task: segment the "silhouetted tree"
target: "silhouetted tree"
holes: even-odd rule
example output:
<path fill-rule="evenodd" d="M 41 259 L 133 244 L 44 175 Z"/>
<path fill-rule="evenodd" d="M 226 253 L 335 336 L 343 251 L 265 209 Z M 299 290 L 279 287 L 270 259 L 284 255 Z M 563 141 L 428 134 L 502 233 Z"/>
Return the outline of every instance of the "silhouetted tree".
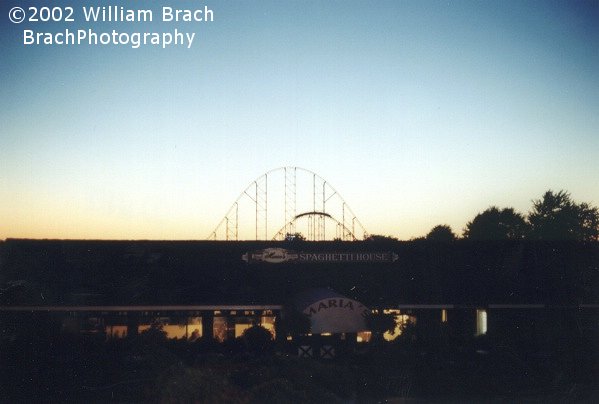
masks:
<path fill-rule="evenodd" d="M 437 225 L 431 229 L 431 231 L 427 234 L 426 239 L 431 241 L 446 242 L 450 242 L 456 239 L 456 236 L 449 225 Z"/>
<path fill-rule="evenodd" d="M 153 322 L 148 329 L 146 329 L 139 334 L 139 337 L 141 341 L 151 344 L 156 344 L 165 342 L 167 339 L 167 332 L 163 330 L 163 325 L 159 322 Z"/>
<path fill-rule="evenodd" d="M 494 205 L 481 213 L 477 214 L 473 220 L 467 223 L 464 233 L 465 238 L 476 240 L 494 240 L 517 239 L 522 239 L 527 233 L 528 229 L 528 225 L 523 215 L 515 212 L 513 208 L 505 208 L 501 210 Z"/>
<path fill-rule="evenodd" d="M 397 237 L 382 235 L 373 234 L 371 235 L 370 235 L 363 240 L 368 241 L 375 242 L 386 241 L 398 241 Z"/>
<path fill-rule="evenodd" d="M 393 333 L 397 324 L 396 319 L 394 314 L 385 313 L 381 310 L 376 310 L 378 311 L 370 312 L 366 319 L 366 323 L 368 328 L 372 333 L 373 337 L 373 341 L 378 342 L 383 341 L 383 336 L 385 332 Z"/>
<path fill-rule="evenodd" d="M 587 241 L 597 241 L 599 238 L 599 210 L 595 207 L 587 203 L 582 203 L 578 204 L 572 201 L 569 193 L 562 190 L 556 193 L 550 190 L 543 195 L 542 199 L 533 201 L 533 209 L 529 214 L 528 218 L 531 228 L 531 238 L 539 240 L 564 240 Z"/>
<path fill-rule="evenodd" d="M 291 334 L 293 336 L 310 333 L 311 321 L 309 316 L 292 308 L 293 307 L 287 307 L 284 313 L 284 317 L 282 319 L 283 324 L 282 328 L 282 332 Z"/>
<path fill-rule="evenodd" d="M 271 332 L 265 328 L 259 325 L 255 325 L 247 329 L 243 332 L 242 338 L 246 347 L 249 352 L 257 354 L 261 354 L 267 352 L 271 347 L 272 349 L 273 336 Z"/>
<path fill-rule="evenodd" d="M 296 233 L 287 233 L 285 237 L 285 240 L 288 241 L 304 241 L 307 239 L 306 238 L 303 234 L 299 232 L 294 232 Z"/>

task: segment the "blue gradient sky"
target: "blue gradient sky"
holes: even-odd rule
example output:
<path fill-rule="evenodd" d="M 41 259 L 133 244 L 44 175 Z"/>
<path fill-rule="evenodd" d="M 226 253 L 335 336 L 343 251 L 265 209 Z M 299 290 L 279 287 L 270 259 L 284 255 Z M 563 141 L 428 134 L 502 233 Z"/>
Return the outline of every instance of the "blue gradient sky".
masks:
<path fill-rule="evenodd" d="M 525 214 L 546 189 L 569 190 L 575 200 L 599 204 L 599 2 L 509 1 L 492 2 L 352 1 L 160 1 L 102 2 L 159 10 L 162 5 L 211 6 L 216 18 L 211 24 L 84 25 L 99 30 L 116 28 L 126 30 L 181 29 L 197 33 L 192 49 L 168 49 L 116 47 L 35 47 L 22 45 L 22 29 L 61 30 L 78 26 L 11 24 L 7 17 L 10 7 L 48 3 L 2 1 L 0 19 L 0 237 L 158 239 L 201 239 L 207 236 L 248 183 L 270 169 L 282 166 L 298 166 L 313 170 L 330 182 L 344 197 L 369 232 L 407 239 L 426 234 L 435 224 L 448 223 L 459 234 L 467 222 L 488 206 L 513 207 Z"/>

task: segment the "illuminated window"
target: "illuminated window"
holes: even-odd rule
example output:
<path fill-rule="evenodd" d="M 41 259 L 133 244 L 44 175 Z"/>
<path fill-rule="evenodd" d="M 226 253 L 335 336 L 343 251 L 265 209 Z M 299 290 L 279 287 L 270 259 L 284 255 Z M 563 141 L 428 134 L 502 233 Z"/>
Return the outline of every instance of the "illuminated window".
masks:
<path fill-rule="evenodd" d="M 476 312 L 476 336 L 478 336 L 483 335 L 487 333 L 487 311 L 483 309 L 478 309 Z"/>
<path fill-rule="evenodd" d="M 447 323 L 447 311 L 446 309 L 442 309 L 441 312 L 441 322 L 445 323 L 446 321 Z"/>
<path fill-rule="evenodd" d="M 111 325 L 107 330 L 107 337 L 112 338 L 123 338 L 127 336 L 127 326 L 125 325 Z"/>
<path fill-rule="evenodd" d="M 166 337 L 170 339 L 185 339 L 185 338 L 194 340 L 198 338 L 202 337 L 202 332 L 201 317 L 190 317 L 178 320 L 172 319 L 168 317 L 160 317 L 153 320 L 161 325 L 162 331 L 166 332 Z M 147 330 L 151 327 L 151 324 L 147 323 L 143 324 L 139 324 L 138 331 L 140 333 Z"/>
<path fill-rule="evenodd" d="M 214 317 L 213 328 L 213 337 L 217 340 L 221 342 L 222 342 L 226 339 L 227 333 L 227 323 L 226 318 L 222 317 Z"/>
<path fill-rule="evenodd" d="M 185 337 L 190 341 L 194 341 L 203 336 L 202 317 L 198 316 L 188 317 L 186 320 L 186 333 Z"/>
<path fill-rule="evenodd" d="M 176 325 L 172 325 L 168 324 L 162 326 L 162 330 L 166 333 L 166 337 L 170 339 L 176 338 L 180 339 L 181 338 L 185 338 L 186 336 L 186 328 L 185 324 Z"/>
<path fill-rule="evenodd" d="M 250 323 L 237 323 L 239 324 L 235 324 L 235 337 L 239 337 L 243 335 L 243 332 L 247 329 L 252 327 L 252 324 Z"/>
<path fill-rule="evenodd" d="M 275 336 L 276 338 L 275 327 L 275 317 L 273 316 L 262 316 L 261 319 L 260 325 L 266 329 L 270 331 L 274 338 Z"/>

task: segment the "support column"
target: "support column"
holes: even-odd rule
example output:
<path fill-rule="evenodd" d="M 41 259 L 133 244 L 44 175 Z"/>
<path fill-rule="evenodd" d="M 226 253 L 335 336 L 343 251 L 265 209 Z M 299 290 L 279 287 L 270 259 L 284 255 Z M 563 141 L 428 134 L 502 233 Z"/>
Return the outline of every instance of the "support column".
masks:
<path fill-rule="evenodd" d="M 139 333 L 138 334 L 139 322 L 139 317 L 140 317 L 139 313 L 135 312 L 128 312 L 127 315 L 127 338 L 131 338 L 136 337 Z"/>
<path fill-rule="evenodd" d="M 214 313 L 212 312 L 205 312 L 207 313 L 202 313 L 202 324 L 201 322 L 202 330 L 202 336 L 206 338 L 214 338 Z"/>
<path fill-rule="evenodd" d="M 278 343 L 282 343 L 286 342 L 286 335 L 287 333 L 283 324 L 282 315 L 283 317 L 283 313 L 284 312 L 281 311 L 277 312 L 273 312 L 275 319 L 274 318 L 275 337 L 275 341 Z"/>
<path fill-rule="evenodd" d="M 229 312 L 226 317 L 226 327 L 227 331 L 226 338 L 228 340 L 234 340 L 235 338 L 235 322 L 233 317 Z"/>

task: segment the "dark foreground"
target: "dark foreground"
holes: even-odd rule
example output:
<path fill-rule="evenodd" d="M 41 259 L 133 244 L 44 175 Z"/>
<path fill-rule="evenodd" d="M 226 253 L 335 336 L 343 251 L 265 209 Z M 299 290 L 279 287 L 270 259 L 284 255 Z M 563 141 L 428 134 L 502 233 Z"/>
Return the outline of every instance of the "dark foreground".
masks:
<path fill-rule="evenodd" d="M 296 349 L 291 345 L 276 346 L 274 342 L 241 338 L 223 343 L 205 339 L 192 342 L 181 340 L 166 340 L 159 329 L 152 329 L 134 338 L 122 340 L 105 341 L 99 336 L 55 336 L 39 334 L 2 342 L 1 374 L 2 380 L 1 402 L 170 402 L 228 403 L 393 402 L 599 402 L 599 374 L 594 347 L 563 345 L 551 352 L 537 352 L 513 346 L 487 336 L 465 340 L 448 339 L 441 335 L 426 339 L 418 338 L 408 330 L 394 342 L 378 342 L 362 345 L 334 359 L 298 358 Z"/>

